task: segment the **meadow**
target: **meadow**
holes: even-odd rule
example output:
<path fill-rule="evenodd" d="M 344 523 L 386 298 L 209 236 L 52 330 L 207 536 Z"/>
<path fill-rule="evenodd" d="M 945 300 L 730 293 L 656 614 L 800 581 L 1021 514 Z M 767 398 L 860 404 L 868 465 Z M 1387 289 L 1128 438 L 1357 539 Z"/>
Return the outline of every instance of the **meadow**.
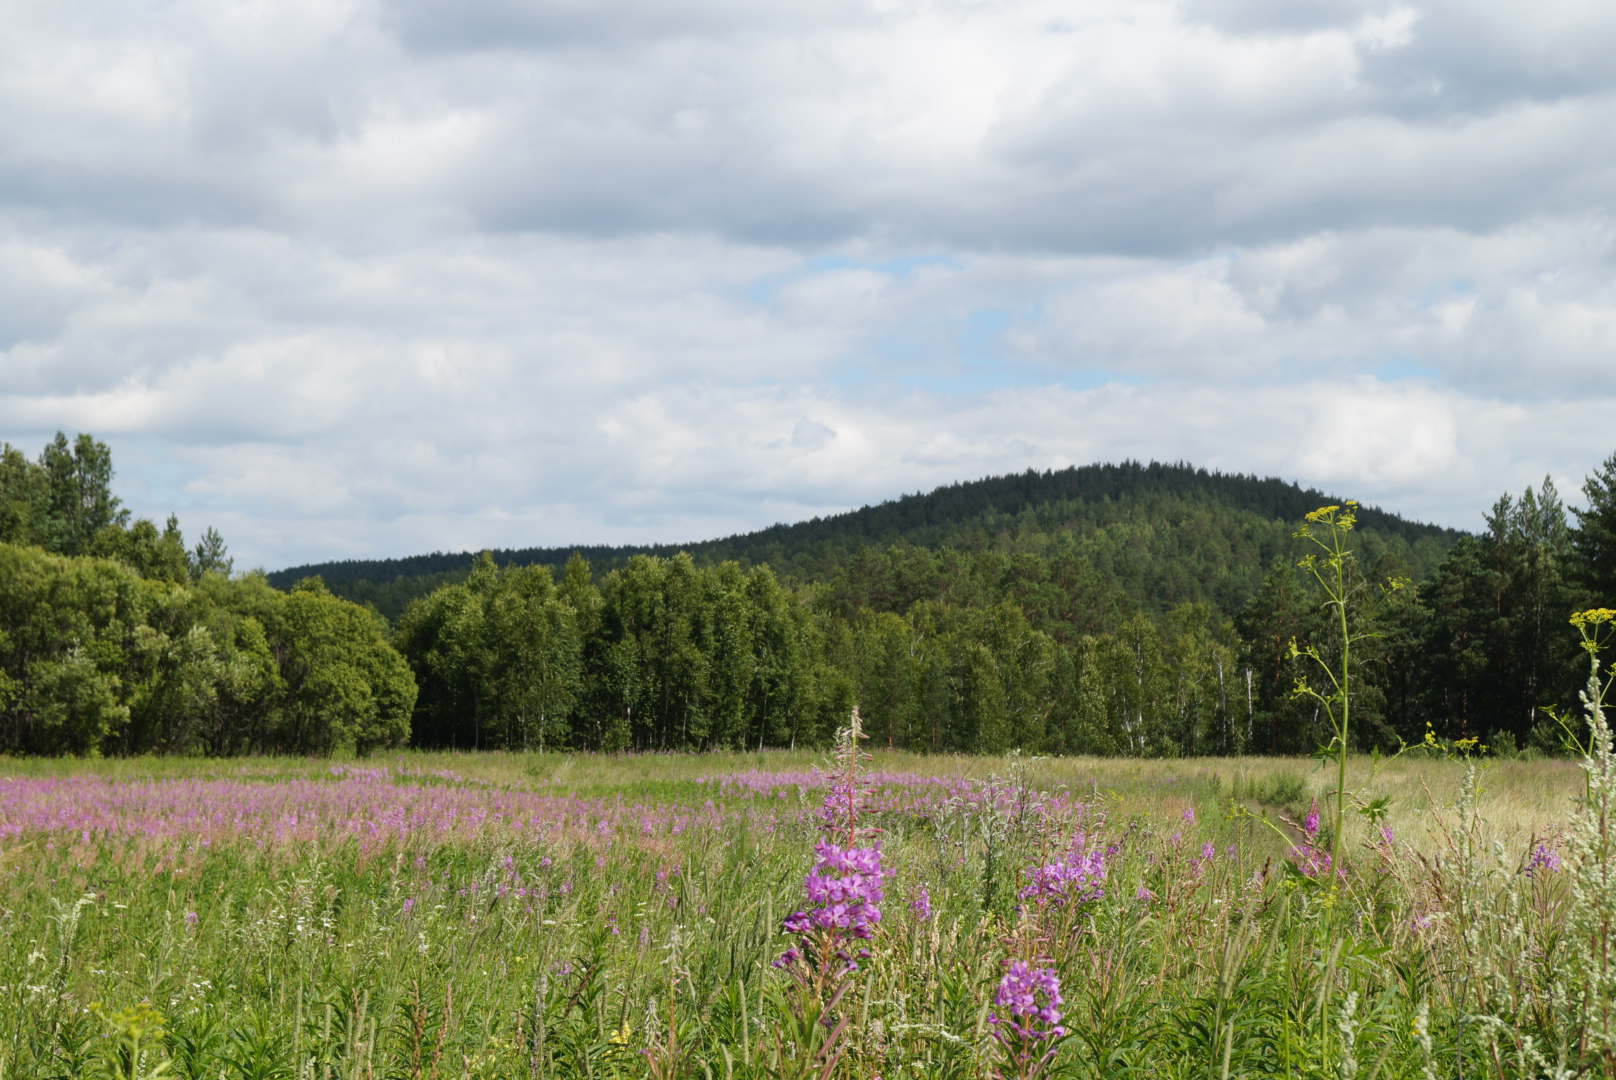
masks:
<path fill-rule="evenodd" d="M 1446 757 L 1350 758 L 1349 784 L 1362 811 L 1347 822 L 1341 873 L 1331 874 L 1328 830 L 1309 809 L 1328 802 L 1336 773 L 1300 759 L 1032 759 L 870 754 L 848 781 L 849 758 L 782 751 L 733 755 L 381 754 L 365 759 L 14 759 L 0 763 L 0 1075 L 7 1077 L 609 1077 L 1348 1076 L 1365 1077 L 1596 1075 L 1609 1068 L 1607 995 L 1589 985 L 1588 862 L 1574 867 L 1590 774 L 1576 761 L 1466 761 Z"/>

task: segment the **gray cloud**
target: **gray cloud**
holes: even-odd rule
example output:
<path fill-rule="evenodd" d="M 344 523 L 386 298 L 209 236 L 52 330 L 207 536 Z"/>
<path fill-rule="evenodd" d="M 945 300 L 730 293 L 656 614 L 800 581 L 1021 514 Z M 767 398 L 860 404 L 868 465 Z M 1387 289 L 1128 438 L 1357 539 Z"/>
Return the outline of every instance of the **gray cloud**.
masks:
<path fill-rule="evenodd" d="M 1194 0 L 1171 2 L 895 0 L 861 2 L 300 0 L 258 7 L 179 2 L 10 7 L 0 25 L 0 437 L 34 446 L 60 426 L 110 438 L 137 510 L 223 528 L 249 564 L 465 546 L 703 538 L 993 472 L 1132 455 L 1280 473 L 1463 525 L 1497 494 L 1553 473 L 1569 490 L 1611 448 L 1601 416 L 1616 402 L 1616 222 L 1608 199 L 1616 163 L 1615 12 L 1581 3 Z"/>
<path fill-rule="evenodd" d="M 1612 165 L 1610 47 L 1616 43 L 1616 16 L 1563 2 L 1524 13 L 1511 4 L 1285 5 L 1310 17 L 1263 17 L 1253 5 L 1053 4 L 746 5 L 723 2 L 575 4 L 401 2 L 293 5 L 261 12 L 193 5 L 119 7 L 104 26 L 51 22 L 52 8 L 16 14 L 0 164 L 0 199 L 47 214 L 163 227 L 188 221 L 374 236 L 383 218 L 408 229 L 471 222 L 483 228 L 618 234 L 664 229 L 710 232 L 749 242 L 835 244 L 851 241 L 1085 252 L 1174 252 L 1377 224 L 1492 229 L 1534 214 L 1603 207 Z"/>

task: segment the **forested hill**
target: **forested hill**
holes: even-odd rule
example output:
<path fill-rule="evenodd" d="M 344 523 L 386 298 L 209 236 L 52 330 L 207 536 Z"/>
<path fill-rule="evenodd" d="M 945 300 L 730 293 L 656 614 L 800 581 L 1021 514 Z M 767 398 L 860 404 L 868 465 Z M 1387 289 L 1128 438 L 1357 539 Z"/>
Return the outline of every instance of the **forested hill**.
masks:
<path fill-rule="evenodd" d="M 1016 555 L 1084 562 L 1128 608 L 1164 610 L 1177 602 L 1206 600 L 1231 613 L 1251 594 L 1304 513 L 1344 499 L 1278 479 L 1210 471 L 1185 464 L 1123 462 L 1003 476 L 958 483 L 839 514 L 698 543 L 637 546 L 574 546 L 493 551 L 500 566 L 546 565 L 559 570 L 576 550 L 598 576 L 622 566 L 635 554 L 668 557 L 685 550 L 702 566 L 733 559 L 745 565 L 769 564 L 781 579 L 795 585 L 818 584 L 859 593 L 857 604 L 870 605 L 869 590 L 916 598 L 972 588 L 959 580 L 1001 575 L 1000 561 Z M 387 617 L 396 618 L 411 600 L 465 577 L 477 555 L 462 551 L 383 560 L 347 560 L 287 568 L 268 575 L 271 583 L 285 590 L 304 577 L 317 575 L 339 596 L 373 604 Z M 1358 518 L 1370 555 L 1395 554 L 1417 579 L 1430 571 L 1462 533 L 1365 507 Z M 937 552 L 953 565 L 940 567 L 922 554 L 872 569 L 872 549 Z M 901 583 L 869 581 L 872 573 L 905 579 Z M 1000 559 L 964 559 L 971 552 Z"/>

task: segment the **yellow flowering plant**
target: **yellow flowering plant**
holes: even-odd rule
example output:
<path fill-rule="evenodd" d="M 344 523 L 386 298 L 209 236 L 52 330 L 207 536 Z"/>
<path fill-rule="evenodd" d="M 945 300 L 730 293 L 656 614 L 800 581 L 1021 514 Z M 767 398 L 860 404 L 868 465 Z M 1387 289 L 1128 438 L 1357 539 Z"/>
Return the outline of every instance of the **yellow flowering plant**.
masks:
<path fill-rule="evenodd" d="M 1351 667 L 1353 645 L 1378 635 L 1373 632 L 1353 633 L 1349 620 L 1352 580 L 1351 565 L 1355 558 L 1348 539 L 1356 524 L 1357 502 L 1349 499 L 1344 506 L 1330 505 L 1310 512 L 1294 536 L 1318 549 L 1308 552 L 1298 565 L 1313 577 L 1326 596 L 1323 605 L 1340 636 L 1340 655 L 1327 659 L 1316 645 L 1300 646 L 1292 639 L 1289 655 L 1309 658 L 1326 681 L 1316 686 L 1305 674 L 1297 680 L 1292 695 L 1314 699 L 1327 719 L 1333 736 L 1320 753 L 1321 758 L 1334 762 L 1337 768 L 1336 801 L 1331 843 L 1332 881 L 1339 870 L 1346 805 L 1346 766 L 1350 745 L 1352 700 Z M 1407 581 L 1398 577 L 1385 585 L 1392 592 L 1404 588 Z"/>

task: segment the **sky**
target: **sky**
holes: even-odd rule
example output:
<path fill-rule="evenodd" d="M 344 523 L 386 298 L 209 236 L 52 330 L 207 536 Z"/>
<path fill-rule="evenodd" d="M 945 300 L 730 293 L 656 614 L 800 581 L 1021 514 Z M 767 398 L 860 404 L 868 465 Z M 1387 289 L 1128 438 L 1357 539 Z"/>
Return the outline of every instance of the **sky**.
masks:
<path fill-rule="evenodd" d="M 240 568 L 490 547 L 697 540 L 810 517 L 981 476 L 1134 457 L 1279 476 L 1419 518 L 1474 530 L 1498 495 L 1552 478 L 1568 498 L 1616 446 L 1616 6 L 1607 0 L 1060 0 L 0 0 L 0 437 L 34 454 L 55 431 L 90 431 L 113 447 L 118 489 L 135 514 L 223 532 Z"/>

